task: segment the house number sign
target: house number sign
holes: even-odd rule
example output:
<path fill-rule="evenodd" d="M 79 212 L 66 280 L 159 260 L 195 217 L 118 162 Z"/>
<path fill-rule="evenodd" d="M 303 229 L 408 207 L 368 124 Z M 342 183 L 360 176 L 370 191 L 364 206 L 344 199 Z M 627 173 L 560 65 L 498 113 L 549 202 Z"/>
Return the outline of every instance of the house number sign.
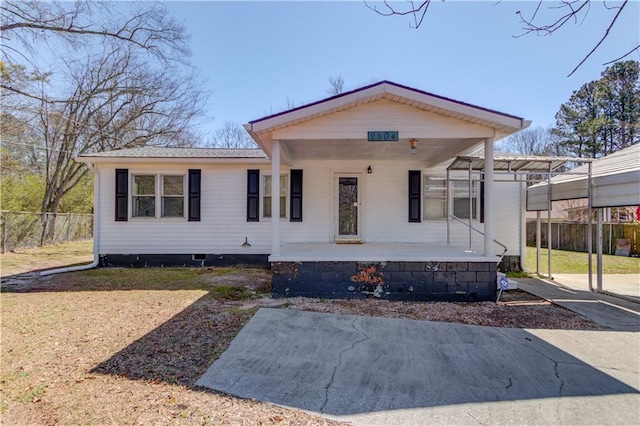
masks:
<path fill-rule="evenodd" d="M 398 131 L 368 131 L 368 141 L 381 142 L 396 142 L 399 140 Z"/>

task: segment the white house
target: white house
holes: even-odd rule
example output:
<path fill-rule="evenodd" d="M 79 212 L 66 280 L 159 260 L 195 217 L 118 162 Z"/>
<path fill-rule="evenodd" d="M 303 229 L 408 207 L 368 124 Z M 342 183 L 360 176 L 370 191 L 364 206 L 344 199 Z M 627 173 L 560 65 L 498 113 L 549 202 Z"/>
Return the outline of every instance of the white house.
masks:
<path fill-rule="evenodd" d="M 96 171 L 95 249 L 102 265 L 224 265 L 234 263 L 271 265 L 274 296 L 299 295 L 330 297 L 364 297 L 369 294 L 387 298 L 461 300 L 488 300 L 496 297 L 496 268 L 503 254 L 517 260 L 524 252 L 525 184 L 516 178 L 496 179 L 496 174 L 530 166 L 529 158 L 493 158 L 493 142 L 527 127 L 529 122 L 519 117 L 464 103 L 387 81 L 381 82 L 250 122 L 244 126 L 261 149 L 136 148 L 84 155 L 77 158 Z M 485 158 L 469 156 L 482 147 Z"/>

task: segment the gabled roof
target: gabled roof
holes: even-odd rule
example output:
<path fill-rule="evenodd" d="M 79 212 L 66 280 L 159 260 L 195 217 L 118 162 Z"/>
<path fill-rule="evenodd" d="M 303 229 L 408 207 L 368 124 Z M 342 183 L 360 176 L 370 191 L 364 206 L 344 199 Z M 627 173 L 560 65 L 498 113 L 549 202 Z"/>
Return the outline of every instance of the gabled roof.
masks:
<path fill-rule="evenodd" d="M 389 81 L 385 80 L 351 91 L 248 122 L 245 127 L 252 135 L 281 128 L 381 99 L 387 99 L 444 115 L 461 119 L 470 122 L 494 128 L 501 133 L 510 134 L 527 127 L 531 123 L 520 117 L 452 99 Z"/>

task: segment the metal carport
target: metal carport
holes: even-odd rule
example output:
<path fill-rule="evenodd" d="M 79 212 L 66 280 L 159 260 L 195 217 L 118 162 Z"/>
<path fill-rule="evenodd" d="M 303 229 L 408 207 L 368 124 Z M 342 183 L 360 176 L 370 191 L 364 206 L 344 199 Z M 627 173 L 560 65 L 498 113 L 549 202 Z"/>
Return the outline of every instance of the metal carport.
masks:
<path fill-rule="evenodd" d="M 592 275 L 592 267 L 591 214 L 592 209 L 596 209 L 597 291 L 602 291 L 602 209 L 609 207 L 635 206 L 640 205 L 640 144 L 636 144 L 605 157 L 598 159 L 567 172 L 551 178 L 546 182 L 541 182 L 532 186 L 527 189 L 527 211 L 550 211 L 552 201 L 556 201 L 586 198 L 588 202 L 588 230 L 587 239 L 589 268 L 589 289 L 593 292 Z M 549 275 L 551 278 L 551 270 L 549 266 Z M 551 257 L 549 252 L 549 263 Z"/>

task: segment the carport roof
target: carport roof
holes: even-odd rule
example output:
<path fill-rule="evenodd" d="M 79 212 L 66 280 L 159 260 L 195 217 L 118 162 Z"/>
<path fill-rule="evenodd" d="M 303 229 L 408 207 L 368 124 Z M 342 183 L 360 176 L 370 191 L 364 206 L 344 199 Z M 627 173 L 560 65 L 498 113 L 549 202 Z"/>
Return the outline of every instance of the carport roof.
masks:
<path fill-rule="evenodd" d="M 564 157 L 551 157 L 519 155 L 496 153 L 494 156 L 494 170 L 512 172 L 524 171 L 529 172 L 546 172 L 553 171 L 569 162 L 575 162 L 576 158 Z M 485 167 L 485 160 L 483 156 L 457 156 L 448 167 L 449 170 L 469 170 L 470 166 L 473 171 L 482 171 Z"/>

